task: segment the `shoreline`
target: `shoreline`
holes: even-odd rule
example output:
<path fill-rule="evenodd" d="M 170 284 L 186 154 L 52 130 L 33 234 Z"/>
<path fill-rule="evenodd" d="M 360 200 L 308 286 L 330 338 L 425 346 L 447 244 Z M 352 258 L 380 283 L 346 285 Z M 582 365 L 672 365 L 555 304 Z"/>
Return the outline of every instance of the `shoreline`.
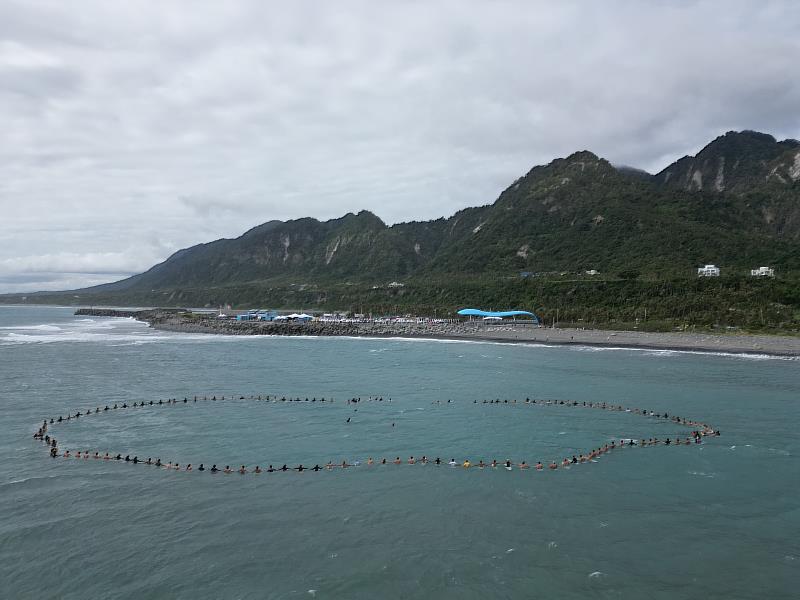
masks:
<path fill-rule="evenodd" d="M 473 321 L 445 323 L 392 323 L 284 322 L 243 322 L 221 321 L 205 316 L 188 318 L 170 310 L 79 309 L 75 314 L 79 315 L 134 318 L 155 329 L 180 333 L 204 333 L 212 335 L 261 335 L 321 337 L 396 338 L 418 340 L 463 341 L 628 349 L 777 356 L 787 358 L 800 357 L 800 336 L 784 336 L 674 332 L 667 333 L 576 329 L 551 329 L 516 324 L 487 324 Z"/>
<path fill-rule="evenodd" d="M 692 344 L 659 345 L 647 343 L 619 342 L 601 342 L 582 340 L 549 340 L 480 336 L 423 336 L 397 335 L 391 336 L 364 335 L 355 337 L 378 339 L 393 339 L 443 341 L 483 343 L 512 344 L 556 347 L 578 347 L 614 350 L 637 350 L 671 352 L 738 355 L 743 356 L 766 356 L 780 358 L 800 358 L 800 350 L 790 350 L 786 351 L 761 348 L 737 348 L 718 346 L 711 346 Z M 637 334 L 638 332 L 624 332 L 613 333 L 630 333 Z"/>

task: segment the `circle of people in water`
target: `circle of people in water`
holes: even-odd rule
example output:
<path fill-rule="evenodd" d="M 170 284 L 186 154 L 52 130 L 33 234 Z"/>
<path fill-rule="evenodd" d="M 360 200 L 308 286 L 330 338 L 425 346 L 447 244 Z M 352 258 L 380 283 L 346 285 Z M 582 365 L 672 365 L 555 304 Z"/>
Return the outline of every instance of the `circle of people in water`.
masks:
<path fill-rule="evenodd" d="M 596 462 L 596 458 L 617 449 L 654 446 L 690 446 L 702 443 L 704 436 L 720 436 L 720 431 L 706 423 L 675 415 L 603 402 L 580 402 L 572 400 L 530 399 L 518 400 L 474 400 L 472 404 L 512 404 L 556 406 L 626 412 L 694 428 L 687 435 L 664 439 L 654 438 L 644 439 L 622 438 L 582 453 L 544 462 L 540 461 L 531 464 L 524 460 L 517 462 L 507 459 L 485 463 L 482 459 L 476 463 L 467 458 L 462 459 L 421 456 L 386 458 L 369 457 L 363 462 L 359 460 L 337 462 L 329 461 L 324 464 L 290 466 L 286 464 L 276 467 L 271 464 L 264 467 L 260 465 L 235 467 L 213 464 L 209 467 L 202 463 L 196 466 L 149 457 L 145 459 L 134 456 L 87 450 L 60 450 L 57 439 L 49 433 L 49 426 L 68 423 L 74 420 L 124 409 L 193 404 L 200 402 L 226 401 L 226 396 L 170 398 L 166 400 L 116 403 L 43 420 L 33 437 L 46 445 L 52 458 L 117 461 L 187 472 L 193 471 L 230 474 L 255 474 L 294 471 L 298 472 L 331 470 L 362 466 L 433 464 L 468 469 L 472 467 L 514 469 L 555 470 L 589 462 Z M 274 402 L 288 402 L 335 403 L 333 398 L 306 398 L 269 395 L 247 396 L 228 396 L 232 399 Z M 383 396 L 370 396 L 365 399 L 355 397 L 345 400 L 348 405 L 363 402 L 384 402 Z"/>

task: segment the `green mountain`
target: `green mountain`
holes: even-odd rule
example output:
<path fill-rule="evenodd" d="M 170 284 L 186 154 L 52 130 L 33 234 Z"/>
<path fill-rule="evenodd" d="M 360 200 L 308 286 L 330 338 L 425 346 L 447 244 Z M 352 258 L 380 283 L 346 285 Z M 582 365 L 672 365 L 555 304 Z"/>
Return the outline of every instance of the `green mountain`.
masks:
<path fill-rule="evenodd" d="M 800 141 L 790 139 L 779 142 L 771 135 L 752 131 L 729 132 L 719 137 L 706 146 L 695 156 L 685 156 L 655 175 L 656 180 L 671 187 L 691 191 L 733 192 L 739 194 L 782 186 L 790 186 L 800 179 Z"/>
<path fill-rule="evenodd" d="M 223 239 L 181 250 L 146 272 L 121 281 L 73 292 L 83 302 L 214 305 L 222 303 L 328 307 L 339 308 L 363 304 L 374 306 L 450 307 L 470 299 L 496 304 L 528 301 L 511 291 L 523 276 L 557 282 L 566 279 L 580 282 L 573 299 L 591 288 L 584 271 L 597 270 L 602 281 L 696 281 L 696 267 L 711 262 L 723 267 L 723 275 L 745 277 L 754 266 L 773 265 L 782 280 L 796 281 L 800 272 L 800 143 L 746 130 L 721 135 L 693 157 L 684 157 L 654 176 L 630 167 L 617 167 L 585 150 L 534 168 L 503 191 L 493 204 L 462 210 L 448 218 L 388 226 L 368 210 L 323 222 L 311 218 L 263 223 L 234 239 Z M 404 282 L 408 288 L 386 287 L 390 281 Z M 780 298 L 778 304 L 794 307 L 793 301 Z M 546 298 L 549 290 L 537 289 L 537 294 Z"/>
<path fill-rule="evenodd" d="M 701 263 L 714 262 L 740 271 L 768 263 L 783 271 L 800 269 L 800 255 L 795 248 L 800 229 L 800 167 L 793 171 L 794 160 L 800 166 L 800 142 L 776 142 L 771 136 L 745 132 L 719 137 L 696 156 L 683 158 L 651 179 L 629 169 L 620 170 L 586 150 L 535 168 L 507 188 L 492 205 L 463 210 L 447 219 L 386 225 L 368 210 L 324 222 L 309 218 L 261 224 L 235 239 L 224 239 L 182 250 L 146 272 L 123 281 L 93 288 L 104 291 L 219 286 L 277 279 L 302 282 L 346 279 L 383 281 L 427 274 L 472 274 L 598 270 L 606 273 L 632 269 L 654 276 L 689 274 Z M 721 173 L 718 188 L 728 183 L 736 192 L 692 188 L 712 171 Z"/>

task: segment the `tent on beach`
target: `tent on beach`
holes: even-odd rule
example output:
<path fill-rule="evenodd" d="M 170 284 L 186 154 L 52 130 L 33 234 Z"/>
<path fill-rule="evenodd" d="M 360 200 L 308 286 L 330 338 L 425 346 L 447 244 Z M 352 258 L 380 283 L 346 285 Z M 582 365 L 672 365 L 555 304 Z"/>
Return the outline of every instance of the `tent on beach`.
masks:
<path fill-rule="evenodd" d="M 538 324 L 539 320 L 535 314 L 529 311 L 520 310 L 498 311 L 488 311 L 480 309 L 470 308 L 465 308 L 456 312 L 459 316 L 480 317 L 484 320 L 494 321 L 509 317 L 513 318 L 520 317 L 526 317 Z"/>

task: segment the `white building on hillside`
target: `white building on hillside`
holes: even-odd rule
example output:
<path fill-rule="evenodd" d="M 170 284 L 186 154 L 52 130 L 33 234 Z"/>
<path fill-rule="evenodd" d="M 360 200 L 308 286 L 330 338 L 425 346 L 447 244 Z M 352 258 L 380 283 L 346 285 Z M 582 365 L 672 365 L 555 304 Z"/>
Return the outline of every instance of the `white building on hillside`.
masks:
<path fill-rule="evenodd" d="M 770 267 L 763 266 L 756 269 L 752 269 L 750 272 L 751 276 L 756 277 L 774 277 L 774 269 Z"/>
<path fill-rule="evenodd" d="M 712 264 L 708 264 L 703 267 L 697 269 L 698 277 L 720 277 L 720 268 Z"/>

